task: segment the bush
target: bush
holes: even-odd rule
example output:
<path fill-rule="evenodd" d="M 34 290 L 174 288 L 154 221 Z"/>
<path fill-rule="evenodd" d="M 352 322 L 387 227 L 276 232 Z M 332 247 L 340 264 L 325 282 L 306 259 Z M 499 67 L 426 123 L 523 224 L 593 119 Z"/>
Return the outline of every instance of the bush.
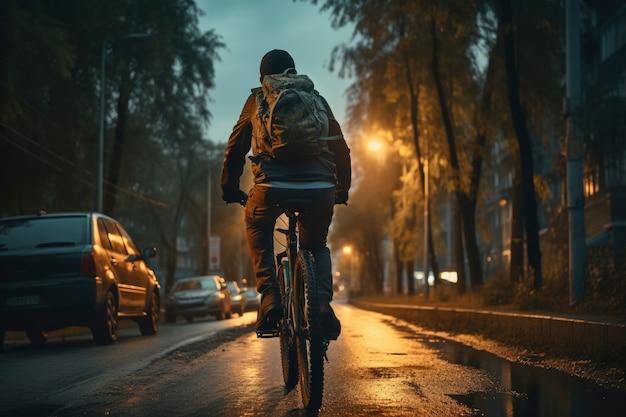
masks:
<path fill-rule="evenodd" d="M 495 275 L 487 279 L 480 292 L 484 306 L 509 305 L 514 302 L 515 286 L 508 277 L 501 275 Z"/>
<path fill-rule="evenodd" d="M 615 253 L 610 246 L 598 246 L 589 248 L 588 252 L 586 290 L 586 300 L 580 308 L 586 310 L 615 311 L 621 311 L 626 310 L 626 250 L 623 249 Z"/>

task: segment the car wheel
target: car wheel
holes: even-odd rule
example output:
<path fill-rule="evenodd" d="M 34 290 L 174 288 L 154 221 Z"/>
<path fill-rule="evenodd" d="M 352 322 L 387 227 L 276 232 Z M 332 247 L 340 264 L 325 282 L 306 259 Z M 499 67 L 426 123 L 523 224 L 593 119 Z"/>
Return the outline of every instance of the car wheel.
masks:
<path fill-rule="evenodd" d="M 139 319 L 139 326 L 141 335 L 147 336 L 150 335 L 156 335 L 158 331 L 159 324 L 160 308 L 159 299 L 155 288 L 152 292 L 151 298 L 148 307 L 146 316 Z"/>
<path fill-rule="evenodd" d="M 28 338 L 32 346 L 41 346 L 47 341 L 48 337 L 47 333 L 40 329 L 34 328 L 26 330 L 27 339 Z"/>
<path fill-rule="evenodd" d="M 117 302 L 115 294 L 111 291 L 109 291 L 106 296 L 104 308 L 99 312 L 91 329 L 94 341 L 98 345 L 105 345 L 115 343 L 118 338 L 118 333 L 119 327 Z"/>
<path fill-rule="evenodd" d="M 189 323 L 192 323 L 194 319 L 193 315 L 189 314 L 185 315 L 184 316 L 185 320 Z"/>
<path fill-rule="evenodd" d="M 225 314 L 223 310 L 219 310 L 215 315 L 215 316 L 217 320 L 223 320 L 225 318 Z"/>
<path fill-rule="evenodd" d="M 165 321 L 168 323 L 176 323 L 176 314 L 173 313 L 166 310 L 165 317 Z"/>
<path fill-rule="evenodd" d="M 246 310 L 244 305 L 242 304 L 240 308 L 239 315 L 242 316 L 244 315 L 245 311 Z"/>

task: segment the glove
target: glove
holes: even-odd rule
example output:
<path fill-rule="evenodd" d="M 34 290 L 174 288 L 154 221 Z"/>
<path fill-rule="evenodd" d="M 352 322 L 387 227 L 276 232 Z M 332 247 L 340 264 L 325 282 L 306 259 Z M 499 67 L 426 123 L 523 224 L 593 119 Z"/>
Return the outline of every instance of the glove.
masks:
<path fill-rule="evenodd" d="M 238 203 L 244 206 L 247 201 L 248 197 L 246 193 L 241 190 L 237 188 L 236 189 L 224 188 L 223 190 L 222 199 L 227 203 Z"/>
<path fill-rule="evenodd" d="M 335 204 L 340 204 L 347 205 L 348 197 L 348 191 L 346 190 L 336 190 L 335 195 Z"/>

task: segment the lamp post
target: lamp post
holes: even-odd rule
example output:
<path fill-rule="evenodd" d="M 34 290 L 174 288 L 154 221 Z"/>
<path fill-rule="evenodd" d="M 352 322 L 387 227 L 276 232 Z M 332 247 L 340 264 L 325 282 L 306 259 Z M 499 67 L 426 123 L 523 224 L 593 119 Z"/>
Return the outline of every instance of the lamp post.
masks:
<path fill-rule="evenodd" d="M 105 36 L 102 42 L 101 50 L 100 87 L 99 126 L 98 142 L 97 147 L 97 182 L 96 211 L 103 212 L 103 195 L 104 173 L 104 153 L 105 97 L 106 53 L 108 44 L 116 41 L 130 39 L 142 39 L 152 36 L 147 33 L 132 33 L 125 36 L 111 40 L 111 41 Z"/>
<path fill-rule="evenodd" d="M 583 144 L 581 134 L 577 125 L 577 114 L 579 110 L 581 97 L 580 28 L 580 0 L 566 0 L 566 118 L 567 122 L 566 143 L 567 164 L 566 172 L 568 220 L 569 262 L 569 295 L 570 305 L 575 305 L 583 300 L 585 289 L 586 253 L 586 233 L 585 229 L 583 179 Z"/>
<path fill-rule="evenodd" d="M 343 255 L 349 258 L 349 267 L 350 273 L 349 271 L 350 281 L 350 287 L 353 291 L 354 290 L 356 282 L 355 276 L 354 265 L 354 250 L 352 246 L 350 245 L 345 245 L 342 247 L 342 251 Z"/>

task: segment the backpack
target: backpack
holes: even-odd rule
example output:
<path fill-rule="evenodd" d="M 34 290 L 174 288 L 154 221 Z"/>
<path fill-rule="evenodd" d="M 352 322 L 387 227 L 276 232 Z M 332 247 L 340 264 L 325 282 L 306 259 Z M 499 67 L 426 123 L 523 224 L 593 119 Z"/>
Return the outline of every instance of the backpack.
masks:
<path fill-rule="evenodd" d="M 271 155 L 274 159 L 287 162 L 295 162 L 308 159 L 319 155 L 327 140 L 333 140 L 339 137 L 328 137 L 329 119 L 324 101 L 314 88 L 313 82 L 305 75 L 296 74 L 294 69 L 289 69 L 281 74 L 266 75 L 263 79 L 261 90 L 256 94 L 257 104 L 257 111 L 252 120 L 255 137 L 269 142 L 271 149 Z"/>

